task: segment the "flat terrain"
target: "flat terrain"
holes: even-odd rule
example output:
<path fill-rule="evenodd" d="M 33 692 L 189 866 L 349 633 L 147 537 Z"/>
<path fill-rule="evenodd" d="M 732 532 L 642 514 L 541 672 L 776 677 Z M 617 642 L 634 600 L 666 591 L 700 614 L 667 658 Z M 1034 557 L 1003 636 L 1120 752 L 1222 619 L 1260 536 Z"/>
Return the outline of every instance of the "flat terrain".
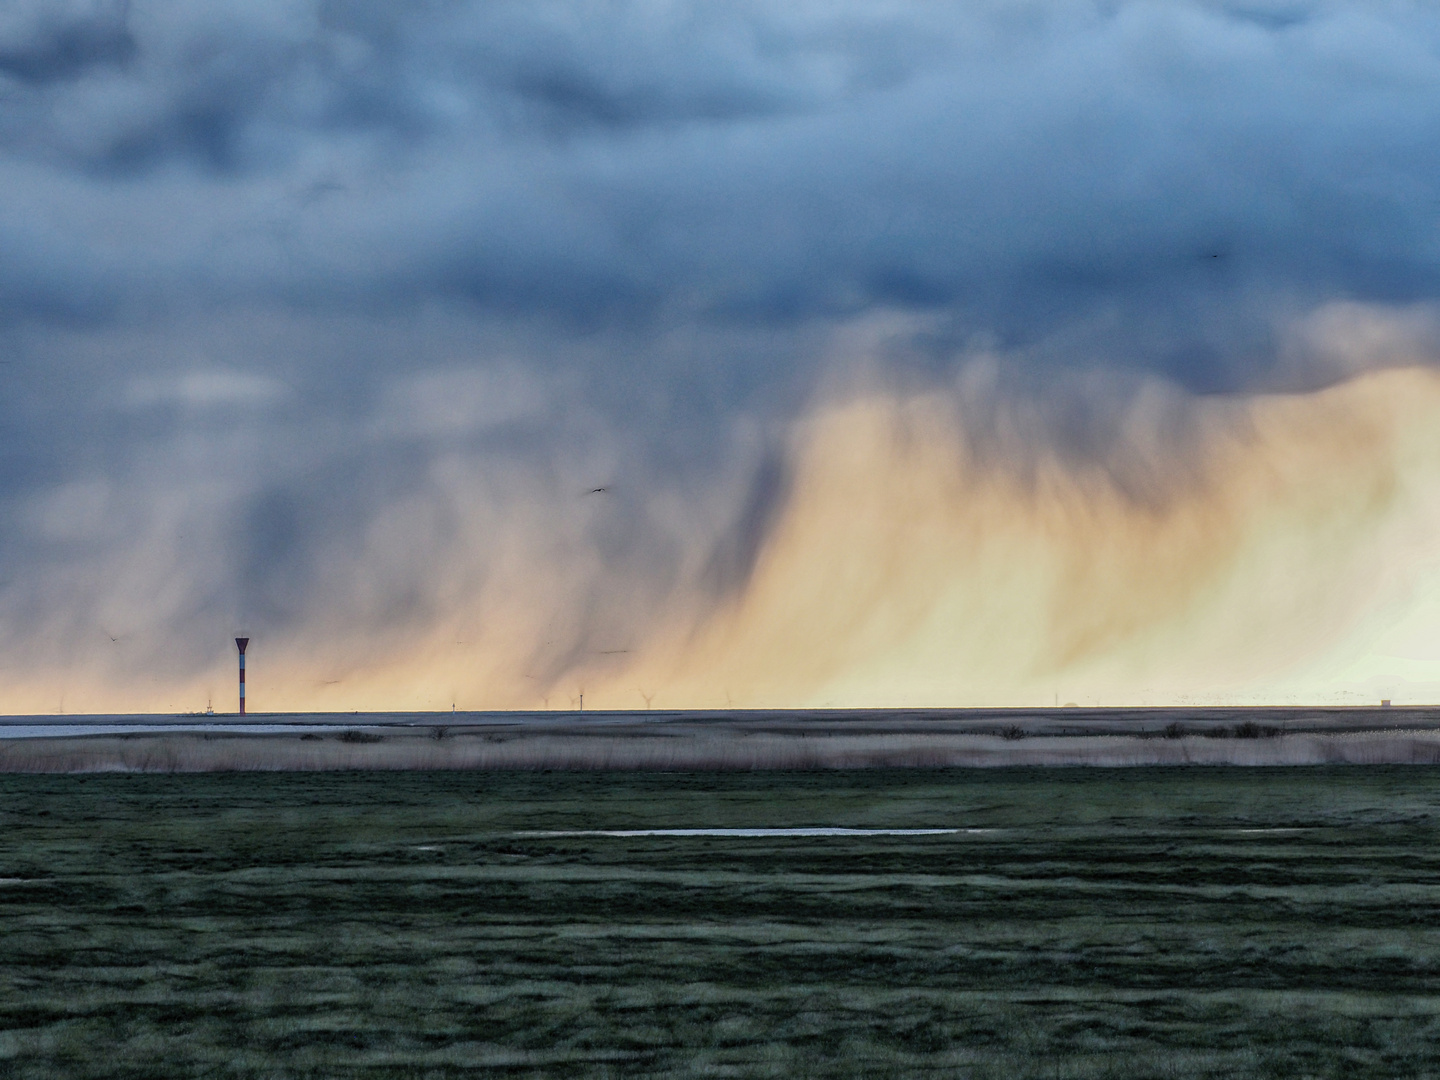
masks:
<path fill-rule="evenodd" d="M 1440 708 L 1421 708 L 1280 708 L 844 710 L 270 714 L 244 718 L 204 716 L 52 716 L 0 718 L 0 772 L 418 769 L 716 770 L 1057 765 L 1143 766 L 1186 765 L 1440 764 Z"/>
<path fill-rule="evenodd" d="M 0 776 L 0 1074 L 18 1077 L 890 1076 L 999 1077 L 1440 1077 L 1440 772 L 1427 767 L 1320 767 L 1304 769 L 954 770 L 663 773 L 419 772 Z M 797 828 L 962 829 L 941 835 L 594 835 L 600 830 Z"/>

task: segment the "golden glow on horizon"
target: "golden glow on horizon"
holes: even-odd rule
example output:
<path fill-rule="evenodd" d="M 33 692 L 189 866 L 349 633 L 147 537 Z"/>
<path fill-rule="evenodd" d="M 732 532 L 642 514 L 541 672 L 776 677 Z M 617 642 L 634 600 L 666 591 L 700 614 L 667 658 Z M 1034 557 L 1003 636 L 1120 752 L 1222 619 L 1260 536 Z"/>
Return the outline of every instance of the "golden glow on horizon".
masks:
<path fill-rule="evenodd" d="M 592 650 L 539 666 L 556 621 L 583 622 L 596 569 L 545 513 L 508 521 L 482 570 L 458 557 L 417 552 L 402 523 L 425 509 L 401 506 L 370 530 L 368 558 L 425 560 L 433 580 L 425 615 L 377 640 L 354 638 L 338 616 L 287 635 L 256 636 L 250 655 L 251 711 L 572 707 L 582 688 L 589 708 L 720 707 L 987 705 L 1353 702 L 1440 700 L 1440 377 L 1426 368 L 1370 373 L 1315 393 L 1205 399 L 1158 390 L 1133 401 L 1115 449 L 1102 465 L 1035 448 L 1002 414 L 983 440 L 968 432 L 955 395 L 871 392 L 820 404 L 792 432 L 792 490 L 743 589 L 721 601 L 695 585 L 671 587 L 657 610 L 635 610 L 626 651 Z M 202 676 L 126 683 L 113 667 L 38 668 L 8 680 L 7 712 L 54 712 L 61 685 L 66 712 L 167 710 L 234 709 L 234 665 L 219 663 Z M 686 564 L 679 580 L 697 581 L 697 566 Z"/>
<path fill-rule="evenodd" d="M 1440 688 L 1440 378 L 1414 369 L 1366 377 L 1317 394 L 1192 402 L 1199 442 L 1194 458 L 1148 461 L 1157 483 L 1147 499 L 1124 493 L 1110 471 L 1042 455 L 1024 468 L 975 460 L 947 400 L 937 396 L 860 400 L 824 411 L 807 423 L 792 502 L 739 603 L 708 621 L 695 641 L 647 656 L 648 669 L 628 676 L 669 688 L 682 701 L 797 705 L 1036 705 L 1059 700 L 1111 704 L 1336 700 L 1338 694 L 1403 699 L 1400 679 Z M 1128 450 L 1154 453 L 1163 408 L 1151 415 L 1143 398 L 1136 406 Z"/>

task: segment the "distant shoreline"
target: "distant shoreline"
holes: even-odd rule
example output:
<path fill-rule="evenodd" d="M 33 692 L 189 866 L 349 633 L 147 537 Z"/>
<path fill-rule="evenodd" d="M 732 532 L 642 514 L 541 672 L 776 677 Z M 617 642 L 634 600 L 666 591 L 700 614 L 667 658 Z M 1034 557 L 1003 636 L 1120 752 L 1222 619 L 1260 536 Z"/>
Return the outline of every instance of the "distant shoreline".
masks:
<path fill-rule="evenodd" d="M 1202 765 L 1440 764 L 1440 708 L 1291 708 L 782 711 L 286 714 L 238 716 L 62 716 L 0 717 L 0 773 L 406 770 L 639 770 L 674 771 L 938 767 L 959 768 L 1020 766 L 1099 767 Z"/>

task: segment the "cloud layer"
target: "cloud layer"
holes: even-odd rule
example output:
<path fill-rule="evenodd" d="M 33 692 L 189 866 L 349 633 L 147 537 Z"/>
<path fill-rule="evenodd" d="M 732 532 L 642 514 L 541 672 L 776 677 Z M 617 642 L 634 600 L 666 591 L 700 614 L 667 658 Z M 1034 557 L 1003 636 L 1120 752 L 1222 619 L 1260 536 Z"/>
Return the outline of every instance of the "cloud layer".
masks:
<path fill-rule="evenodd" d="M 1144 507 L 1183 497 L 1212 422 L 1199 406 L 1171 410 L 1194 437 L 1146 454 L 1125 446 L 1137 401 L 1309 391 L 1380 368 L 1428 365 L 1439 352 L 1440 15 L 1419 3 L 600 4 L 34 2 L 7 6 L 0 30 L 0 638 L 17 669 L 46 672 L 36 699 L 132 680 L 131 701 L 166 706 L 214 676 L 235 623 L 334 673 L 352 656 L 397 655 L 529 602 L 520 660 L 460 656 L 454 667 L 551 687 L 680 618 L 693 627 L 744 594 L 796 498 L 797 428 L 817 405 L 864 385 L 881 401 L 959 392 L 961 373 L 994 369 L 996 404 L 971 412 L 959 431 L 977 460 L 1022 473 L 1050 453 L 1074 469 L 1102 468 L 1124 498 Z"/>

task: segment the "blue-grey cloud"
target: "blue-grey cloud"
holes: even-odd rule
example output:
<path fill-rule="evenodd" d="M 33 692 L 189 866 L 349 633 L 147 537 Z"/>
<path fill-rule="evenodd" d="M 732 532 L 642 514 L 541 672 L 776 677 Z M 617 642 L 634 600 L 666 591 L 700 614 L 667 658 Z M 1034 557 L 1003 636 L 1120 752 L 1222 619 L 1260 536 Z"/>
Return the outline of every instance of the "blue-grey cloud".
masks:
<path fill-rule="evenodd" d="M 183 14 L 142 4 L 39 12 L 5 41 L 7 231 L 22 274 L 47 284 L 7 296 L 11 319 L 126 301 L 140 311 L 260 300 L 325 309 L 454 300 L 483 315 L 538 317 L 584 327 L 684 320 L 793 323 L 885 306 L 951 313 L 961 326 L 1028 345 L 1096 325 L 1092 348 L 1204 385 L 1241 381 L 1227 332 L 1256 335 L 1277 303 L 1303 304 L 1338 295 L 1398 302 L 1428 297 L 1436 289 L 1437 19 L 1425 6 L 1286 5 L 1254 11 L 1209 4 L 1010 4 L 941 11 L 924 5 L 828 5 L 774 14 L 768 6 L 391 5 L 342 3 L 211 6 Z"/>
<path fill-rule="evenodd" d="M 1440 293 L 1440 16 L 1427 4 L 1275 1 L 711 4 L 260 2 L 175 5 L 139 0 L 35 1 L 0 14 L 0 562 L 0 578 L 83 563 L 93 550 L 142 543 L 151 518 L 116 510 L 99 538 L 80 541 L 89 483 L 156 507 L 160 492 L 231 487 L 193 504 L 224 523 L 225 545 L 194 556 L 218 564 L 195 610 L 232 606 L 278 622 L 303 618 L 335 559 L 451 454 L 553 495 L 626 478 L 585 527 L 600 564 L 663 589 L 688 563 L 673 528 L 655 525 L 644 492 L 706 490 L 740 468 L 707 566 L 715 582 L 741 578 L 785 481 L 767 422 L 795 410 L 828 375 L 838 328 L 897 317 L 905 327 L 875 352 L 896 377 L 943 377 L 979 351 L 1004 357 L 1017 384 L 1100 369 L 1116 391 L 1149 374 L 1201 391 L 1319 384 L 1337 371 L 1285 329 L 1329 302 L 1422 306 Z M 520 405 L 464 410 L 451 426 L 410 423 L 446 378 L 463 400 L 466 372 L 500 380 Z M 1082 453 L 1105 442 L 1104 406 L 1052 424 Z M 424 604 L 399 587 L 387 610 L 398 619 Z"/>

